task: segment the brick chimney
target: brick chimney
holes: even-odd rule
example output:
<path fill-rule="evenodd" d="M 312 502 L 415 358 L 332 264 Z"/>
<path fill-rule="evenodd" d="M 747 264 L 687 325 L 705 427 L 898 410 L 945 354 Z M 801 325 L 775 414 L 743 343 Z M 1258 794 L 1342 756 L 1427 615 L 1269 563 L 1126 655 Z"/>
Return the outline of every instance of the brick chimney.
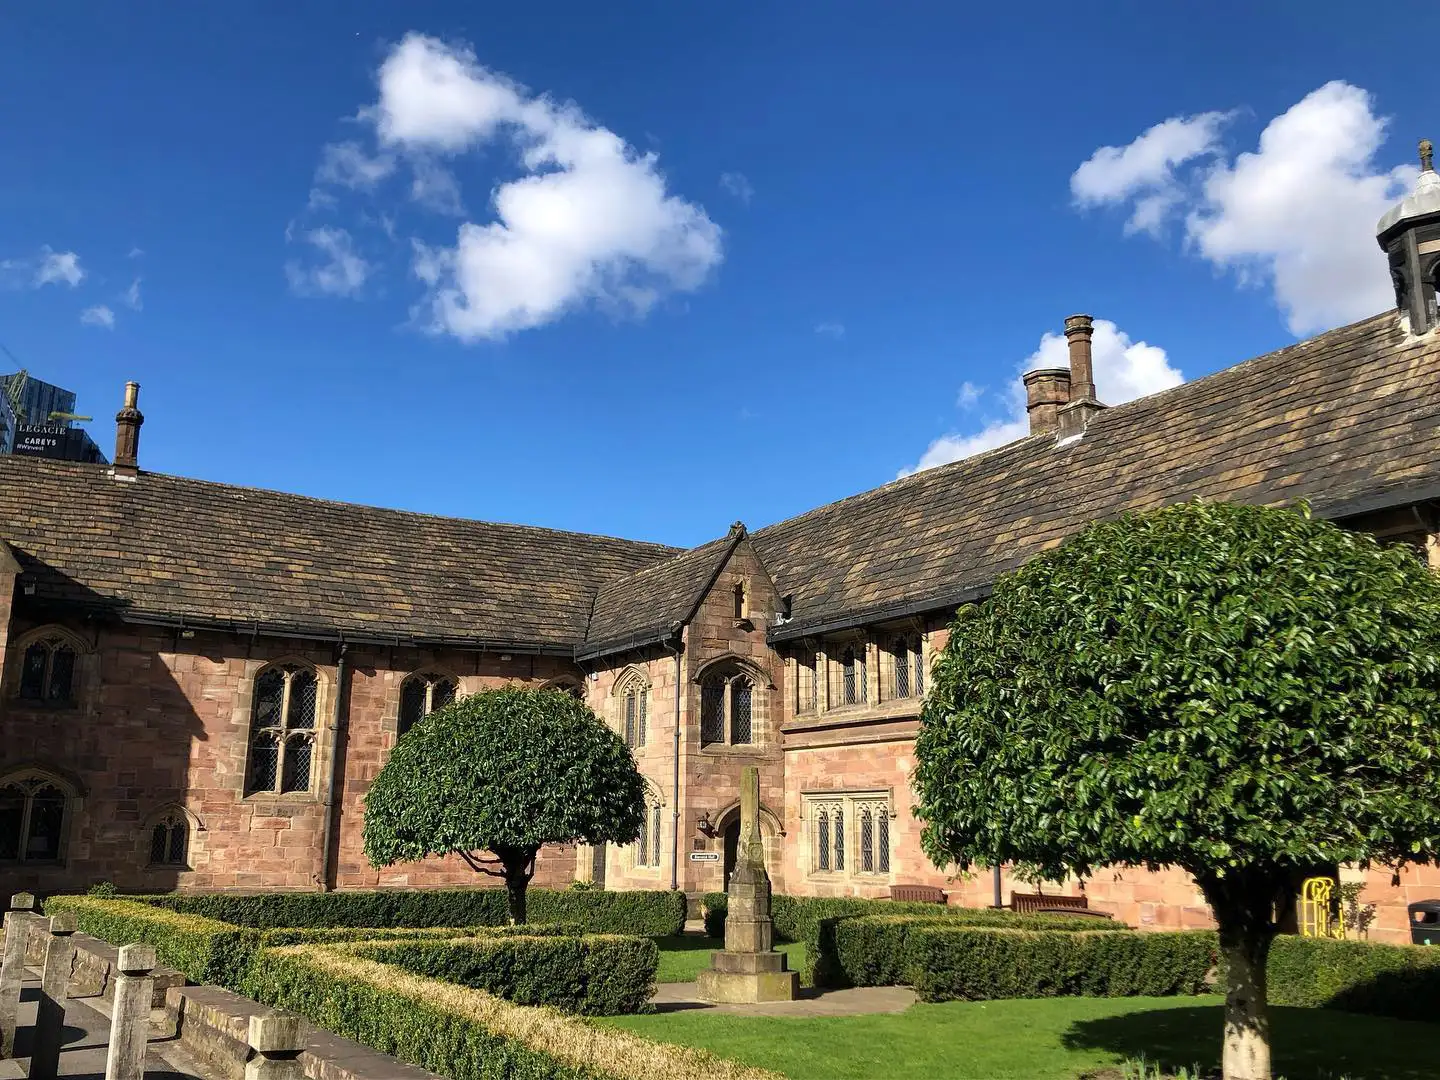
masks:
<path fill-rule="evenodd" d="M 112 473 L 117 479 L 134 480 L 138 475 L 138 456 L 139 434 L 144 418 L 138 407 L 139 383 L 130 380 L 125 386 L 124 406 L 116 415 L 116 445 Z"/>
<path fill-rule="evenodd" d="M 1079 436 L 1085 431 L 1094 415 L 1105 407 L 1096 397 L 1092 356 L 1093 317 L 1078 313 L 1065 319 L 1064 330 L 1068 345 L 1070 362 L 1069 403 L 1059 410 L 1059 437 L 1063 439 Z"/>
<path fill-rule="evenodd" d="M 1070 401 L 1071 371 L 1066 368 L 1045 368 L 1026 372 L 1022 377 L 1026 392 L 1030 435 L 1056 432 L 1059 425 L 1059 410 Z"/>

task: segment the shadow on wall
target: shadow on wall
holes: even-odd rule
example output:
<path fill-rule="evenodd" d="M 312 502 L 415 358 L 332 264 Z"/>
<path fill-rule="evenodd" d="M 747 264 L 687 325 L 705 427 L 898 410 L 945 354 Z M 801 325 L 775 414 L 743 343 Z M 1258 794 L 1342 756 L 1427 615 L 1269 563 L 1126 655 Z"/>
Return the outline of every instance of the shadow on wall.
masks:
<path fill-rule="evenodd" d="M 63 628 L 76 650 L 69 700 L 39 701 L 20 698 L 20 672 L 27 646 L 8 649 L 0 700 L 0 870 L 8 891 L 28 890 L 43 895 L 84 890 L 98 881 L 111 881 L 125 891 L 173 890 L 194 861 L 200 820 L 184 812 L 194 748 L 207 738 L 203 722 L 161 653 L 184 652 L 178 630 L 124 626 L 108 617 L 116 606 L 55 569 L 17 551 L 22 568 L 21 583 L 36 583 L 36 596 L 27 596 L 18 588 L 9 640 L 31 643 L 31 632 L 44 627 Z"/>
<path fill-rule="evenodd" d="M 1440 1075 L 1428 1050 L 1437 1031 L 1434 1025 L 1318 1009 L 1271 1006 L 1273 1072 L 1290 1080 L 1331 1080 L 1342 1076 L 1352 1080 L 1433 1080 Z M 1169 1071 L 1200 1068 L 1201 1076 L 1219 1072 L 1224 1009 L 1217 997 L 1215 1005 L 1162 1008 L 1075 1022 L 1061 1039 L 1068 1050 L 1105 1050 L 1124 1058 L 1142 1058 Z"/>

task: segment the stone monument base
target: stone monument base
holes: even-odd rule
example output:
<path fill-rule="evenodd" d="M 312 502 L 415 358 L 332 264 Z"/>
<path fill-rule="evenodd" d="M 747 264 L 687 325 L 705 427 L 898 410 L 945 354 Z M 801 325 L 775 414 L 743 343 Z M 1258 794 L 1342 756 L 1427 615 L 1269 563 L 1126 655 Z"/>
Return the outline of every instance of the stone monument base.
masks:
<path fill-rule="evenodd" d="M 787 956 L 780 952 L 743 952 L 717 951 L 712 954 L 712 967 L 697 973 L 698 996 L 704 1000 L 717 1003 L 757 1003 L 794 1000 L 799 994 L 799 973 L 787 970 Z"/>

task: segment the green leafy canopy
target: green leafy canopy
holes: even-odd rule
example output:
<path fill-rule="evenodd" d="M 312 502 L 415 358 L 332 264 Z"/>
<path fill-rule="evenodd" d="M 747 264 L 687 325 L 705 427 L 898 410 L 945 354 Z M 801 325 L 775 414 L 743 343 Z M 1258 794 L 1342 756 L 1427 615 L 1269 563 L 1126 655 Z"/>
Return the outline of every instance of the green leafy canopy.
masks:
<path fill-rule="evenodd" d="M 1094 525 L 997 582 L 991 599 L 960 611 L 936 668 L 915 751 L 924 848 L 938 864 L 1012 864 L 1031 877 L 1057 878 L 1107 865 L 1174 866 L 1217 876 L 1244 866 L 1296 867 L 1323 861 L 1426 861 L 1440 849 L 1440 727 L 1440 581 L 1413 554 L 1293 511 L 1196 502 Z"/>
<path fill-rule="evenodd" d="M 644 809 L 644 782 L 624 741 L 600 721 L 585 704 L 560 691 L 511 687 L 481 691 L 432 713 L 401 738 L 365 797 L 364 845 L 366 856 L 376 867 L 440 854 L 533 849 L 548 843 L 629 843 L 638 837 Z"/>

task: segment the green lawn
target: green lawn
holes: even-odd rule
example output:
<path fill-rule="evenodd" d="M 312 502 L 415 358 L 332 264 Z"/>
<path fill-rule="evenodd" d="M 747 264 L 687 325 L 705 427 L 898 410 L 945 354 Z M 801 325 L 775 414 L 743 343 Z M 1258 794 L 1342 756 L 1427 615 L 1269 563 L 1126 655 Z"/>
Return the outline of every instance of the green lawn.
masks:
<path fill-rule="evenodd" d="M 694 982 L 699 971 L 709 966 L 712 952 L 722 947 L 720 941 L 697 934 L 688 934 L 680 936 L 656 939 L 660 951 L 660 961 L 656 979 L 660 983 Z M 789 965 L 792 970 L 799 970 L 803 967 L 805 948 L 803 943 L 780 943 L 775 947 L 789 956 Z"/>
<path fill-rule="evenodd" d="M 1073 1080 L 1081 1074 L 1141 1055 L 1170 1067 L 1218 1068 L 1222 1012 L 1217 997 L 1190 998 L 1066 998 L 920 1004 L 901 1014 L 801 1019 L 738 1016 L 699 1010 L 597 1020 L 658 1040 L 706 1048 L 724 1056 L 778 1071 L 795 1080 L 864 1080 L 897 1077 L 931 1077 L 940 1080 Z M 1440 1080 L 1440 1058 L 1433 1050 L 1440 1026 L 1320 1010 L 1273 1008 L 1275 1075 L 1297 1080 Z"/>

